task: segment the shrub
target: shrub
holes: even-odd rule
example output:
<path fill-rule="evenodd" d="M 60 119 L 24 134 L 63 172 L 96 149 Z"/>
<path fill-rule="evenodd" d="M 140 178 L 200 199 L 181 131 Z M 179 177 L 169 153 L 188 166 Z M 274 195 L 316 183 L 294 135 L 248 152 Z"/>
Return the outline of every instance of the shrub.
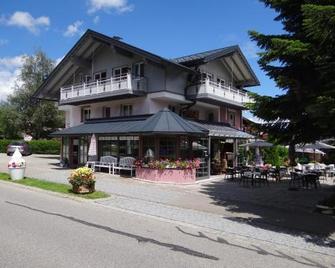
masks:
<path fill-rule="evenodd" d="M 27 142 L 32 153 L 37 154 L 60 154 L 60 151 L 61 145 L 60 141 L 55 139 L 50 139 L 52 140 L 34 140 Z M 6 153 L 7 147 L 13 140 L 4 139 L 0 139 L 0 153 Z"/>
<path fill-rule="evenodd" d="M 37 154 L 60 154 L 60 149 L 61 145 L 60 141 L 53 139 L 51 140 L 33 140 L 28 142 L 31 152 Z"/>
<path fill-rule="evenodd" d="M 69 180 L 69 183 L 75 186 L 83 186 L 81 185 L 89 186 L 94 184 L 95 182 L 95 178 L 94 173 L 92 169 L 87 167 L 82 167 L 73 171 L 70 176 L 68 180 Z"/>

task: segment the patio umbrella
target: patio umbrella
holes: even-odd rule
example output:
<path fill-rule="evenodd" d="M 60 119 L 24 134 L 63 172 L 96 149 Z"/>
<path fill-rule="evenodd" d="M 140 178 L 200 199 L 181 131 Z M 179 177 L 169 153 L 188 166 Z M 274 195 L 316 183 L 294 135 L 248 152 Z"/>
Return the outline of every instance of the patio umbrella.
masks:
<path fill-rule="evenodd" d="M 313 149 L 307 148 L 306 149 L 302 148 L 296 148 L 296 152 L 301 153 L 314 154 L 312 153 L 323 155 L 327 154 L 322 151 L 318 149 L 315 149 L 315 152 Z"/>
<path fill-rule="evenodd" d="M 240 147 L 255 148 L 256 161 L 256 165 L 263 165 L 263 162 L 262 157 L 260 153 L 260 149 L 258 148 L 271 147 L 274 145 L 271 143 L 267 142 L 263 140 L 255 140 L 255 141 L 248 143 L 240 145 Z"/>
<path fill-rule="evenodd" d="M 90 144 L 89 148 L 88 153 L 89 160 L 93 161 L 97 160 L 97 148 L 96 148 L 97 146 L 95 134 L 94 133 L 91 137 Z"/>
<path fill-rule="evenodd" d="M 305 150 L 308 149 L 313 150 L 314 154 L 314 162 L 316 158 L 316 156 L 315 158 L 316 152 L 316 151 L 322 149 L 326 150 L 335 149 L 335 146 L 330 145 L 320 141 L 316 141 L 316 142 L 309 144 L 305 144 L 304 146 L 300 147 Z"/>

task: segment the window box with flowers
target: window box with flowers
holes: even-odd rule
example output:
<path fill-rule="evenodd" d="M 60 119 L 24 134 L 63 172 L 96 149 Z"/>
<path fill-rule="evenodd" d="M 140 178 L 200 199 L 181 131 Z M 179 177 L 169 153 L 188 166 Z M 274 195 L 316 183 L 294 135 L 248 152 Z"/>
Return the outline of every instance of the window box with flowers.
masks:
<path fill-rule="evenodd" d="M 136 177 L 139 179 L 157 182 L 180 183 L 191 183 L 196 181 L 196 170 L 200 165 L 200 159 L 188 160 L 171 160 L 165 159 L 163 160 L 154 160 L 146 162 L 138 159 L 135 163 L 136 169 Z"/>
<path fill-rule="evenodd" d="M 72 192 L 82 194 L 87 193 L 91 193 L 95 191 L 95 180 L 94 171 L 90 168 L 86 167 L 82 167 L 73 171 L 68 179 L 70 184 L 72 185 Z"/>

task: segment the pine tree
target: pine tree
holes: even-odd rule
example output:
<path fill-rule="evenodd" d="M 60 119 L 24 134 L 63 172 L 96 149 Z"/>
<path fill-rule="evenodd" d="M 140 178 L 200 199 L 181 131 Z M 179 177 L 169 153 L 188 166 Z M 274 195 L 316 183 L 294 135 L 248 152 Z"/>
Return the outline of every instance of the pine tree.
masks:
<path fill-rule="evenodd" d="M 248 32 L 250 36 L 262 50 L 258 63 L 268 76 L 274 80 L 279 88 L 283 89 L 283 94 L 275 97 L 260 96 L 254 95 L 255 103 L 250 105 L 252 113 L 270 123 L 264 125 L 265 130 L 280 142 L 289 143 L 289 153 L 291 165 L 295 165 L 295 144 L 314 141 L 323 137 L 328 137 L 332 133 L 323 118 L 330 118 L 328 112 L 332 110 L 332 118 L 335 114 L 333 93 L 334 95 L 334 74 L 332 78 L 327 75 L 334 71 L 334 56 L 330 48 L 334 43 L 334 26 L 330 29 L 326 26 L 330 22 L 334 25 L 334 0 L 262 0 L 266 6 L 275 10 L 279 14 L 275 19 L 283 24 L 284 33 L 276 35 L 267 35 L 252 31 Z M 324 110 L 326 102 L 328 111 Z"/>

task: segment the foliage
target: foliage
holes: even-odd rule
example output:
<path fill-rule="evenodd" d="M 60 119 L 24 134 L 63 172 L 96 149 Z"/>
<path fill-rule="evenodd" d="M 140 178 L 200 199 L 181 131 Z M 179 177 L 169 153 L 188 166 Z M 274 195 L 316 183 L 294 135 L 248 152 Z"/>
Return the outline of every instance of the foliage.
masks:
<path fill-rule="evenodd" d="M 266 148 L 263 149 L 263 153 L 264 157 L 263 158 L 265 163 L 270 164 L 273 166 L 279 167 L 282 166 L 286 165 L 288 158 L 288 150 L 286 147 L 278 145 L 275 146 Z"/>
<path fill-rule="evenodd" d="M 70 186 L 66 184 L 58 183 L 47 181 L 31 178 L 25 178 L 21 180 L 14 181 L 10 180 L 10 178 L 8 174 L 4 173 L 0 173 L 0 180 L 7 181 L 8 181 L 19 184 L 28 186 L 42 189 L 54 192 L 65 194 L 72 196 L 77 196 L 81 198 L 89 199 L 93 199 L 106 198 L 110 196 L 107 193 L 99 191 L 97 191 L 83 195 L 77 195 L 73 194 L 71 186 Z"/>
<path fill-rule="evenodd" d="M 28 56 L 24 56 L 23 60 L 24 62 L 20 72 L 19 78 L 14 88 L 13 94 L 9 95 L 6 102 L 1 104 L 0 111 L 0 131 L 5 138 L 12 139 L 16 139 L 21 137 L 23 132 L 24 133 L 31 135 L 36 139 L 47 138 L 48 134 L 58 128 L 63 127 L 64 123 L 64 117 L 62 112 L 58 111 L 56 104 L 49 101 L 40 101 L 36 103 L 32 102 L 31 98 L 34 93 L 54 67 L 54 63 L 41 51 L 37 51 L 34 55 Z"/>
<path fill-rule="evenodd" d="M 44 140 L 46 139 L 42 140 L 32 140 L 28 142 L 28 144 L 32 153 L 37 154 L 60 154 L 60 150 L 61 144 L 59 140 L 54 139 L 50 140 Z"/>
<path fill-rule="evenodd" d="M 53 140 L 34 140 L 27 142 L 32 153 L 37 154 L 59 154 L 61 145 L 60 141 L 55 139 L 51 139 Z M 4 139 L 0 139 L 0 153 L 6 153 L 7 147 L 13 140 Z"/>
<path fill-rule="evenodd" d="M 91 168 L 85 167 L 82 167 L 78 168 L 72 172 L 69 178 L 69 183 L 73 185 L 80 186 L 84 185 L 89 186 L 95 183 L 95 179 L 94 172 Z"/>
<path fill-rule="evenodd" d="M 275 35 L 266 35 L 253 31 L 249 32 L 250 36 L 262 50 L 258 63 L 268 76 L 274 80 L 279 88 L 283 89 L 283 94 L 275 97 L 254 95 L 255 103 L 249 105 L 253 114 L 270 123 L 264 125 L 262 130 L 266 131 L 280 142 L 284 142 L 290 145 L 290 160 L 294 165 L 295 151 L 295 144 L 313 141 L 333 135 L 335 128 L 331 123 L 335 120 L 335 53 L 333 46 L 335 39 L 335 32 L 331 29 L 335 29 L 335 5 L 333 0 L 299 0 L 295 1 L 277 0 L 261 0 L 267 6 L 275 10 L 279 15 L 274 19 L 283 23 L 284 33 Z"/>
<path fill-rule="evenodd" d="M 147 163 L 141 160 L 139 160 L 135 161 L 135 165 L 138 167 L 143 167 L 153 169 L 167 169 L 171 168 L 178 169 L 190 169 L 199 168 L 200 164 L 200 160 L 199 159 L 189 160 L 176 160 L 162 159 L 160 160 L 152 160 L 148 162 Z"/>

